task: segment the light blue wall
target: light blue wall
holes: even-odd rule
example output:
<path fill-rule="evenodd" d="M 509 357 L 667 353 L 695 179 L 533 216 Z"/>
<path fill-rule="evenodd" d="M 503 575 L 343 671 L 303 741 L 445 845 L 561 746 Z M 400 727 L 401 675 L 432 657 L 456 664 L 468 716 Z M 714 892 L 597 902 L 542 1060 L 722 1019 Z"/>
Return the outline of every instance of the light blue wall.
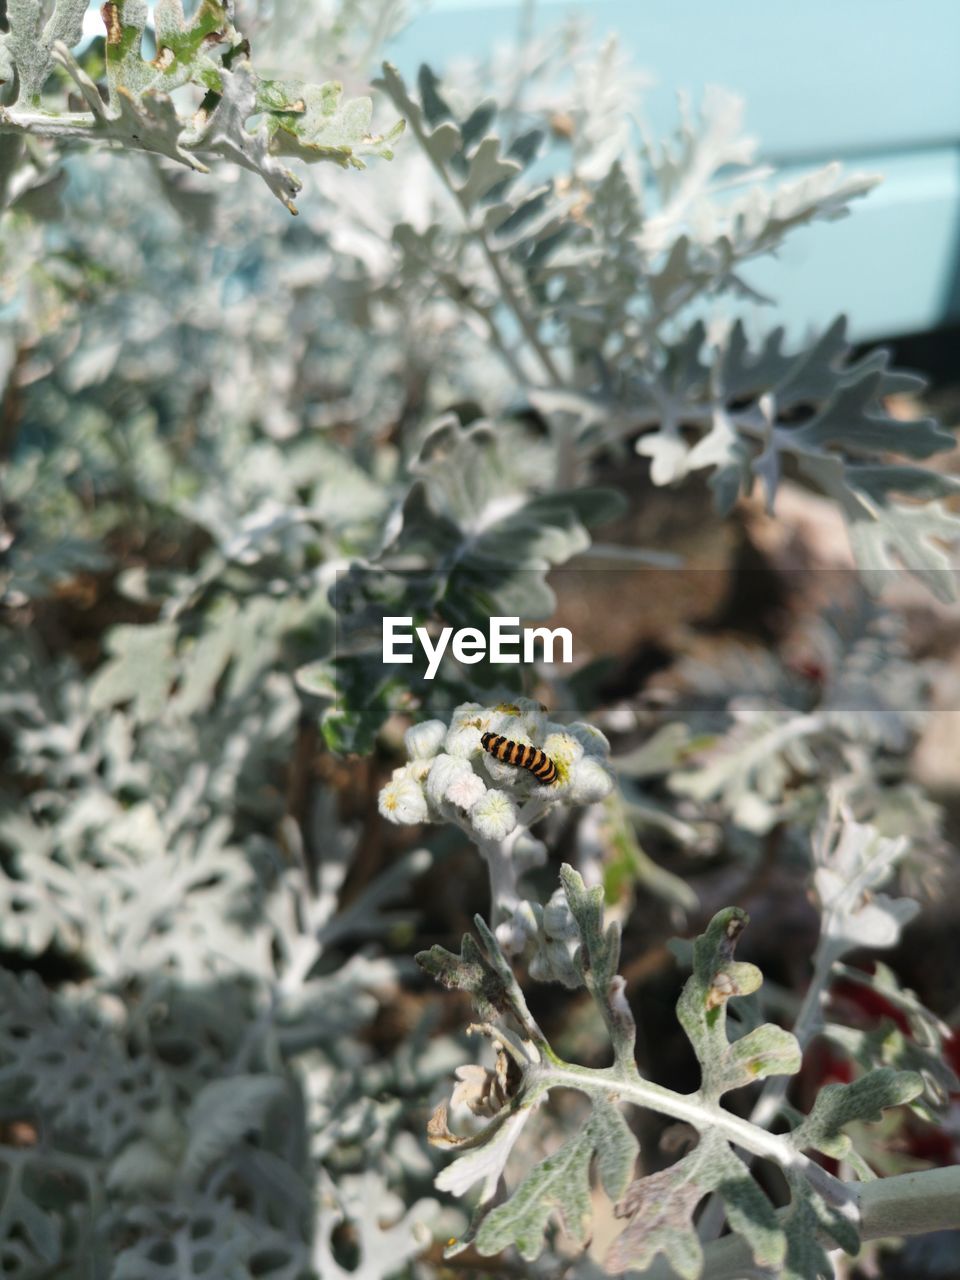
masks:
<path fill-rule="evenodd" d="M 654 131 L 667 131 L 675 120 L 675 92 L 682 87 L 695 95 L 708 83 L 724 85 L 746 97 L 748 130 L 760 139 L 763 156 L 784 167 L 809 166 L 839 157 L 849 168 L 883 174 L 885 181 L 847 220 L 796 233 L 779 262 L 761 263 L 749 274 L 752 282 L 781 301 L 779 312 L 794 332 L 826 323 L 841 310 L 849 314 L 853 335 L 859 340 L 913 333 L 960 319 L 960 0 L 682 0 L 594 0 L 578 4 L 538 0 L 534 21 L 540 30 L 572 11 L 589 16 L 598 39 L 615 30 L 640 67 L 656 77 L 645 103 Z M 408 74 L 424 60 L 441 69 L 452 57 L 487 54 L 514 36 L 523 7 L 519 0 L 437 0 L 392 45 L 389 56 Z"/>

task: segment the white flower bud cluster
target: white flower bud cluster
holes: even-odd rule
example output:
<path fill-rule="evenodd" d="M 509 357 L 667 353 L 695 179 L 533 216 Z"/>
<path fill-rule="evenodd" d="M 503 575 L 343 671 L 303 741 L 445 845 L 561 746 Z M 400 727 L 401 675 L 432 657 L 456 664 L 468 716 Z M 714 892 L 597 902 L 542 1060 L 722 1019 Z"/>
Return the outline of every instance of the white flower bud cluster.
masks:
<path fill-rule="evenodd" d="M 540 981 L 556 981 L 571 989 L 581 986 L 582 981 L 576 969 L 573 957 L 580 940 L 578 929 L 562 889 L 558 889 L 545 906 L 526 900 L 516 906 L 510 919 L 498 926 L 496 936 L 505 953 L 513 957 L 524 954 L 528 961 L 530 976 Z"/>
<path fill-rule="evenodd" d="M 455 709 L 449 726 L 436 719 L 412 726 L 404 737 L 410 763 L 398 768 L 378 796 L 380 813 L 393 823 L 452 822 L 469 831 L 479 842 L 500 842 L 516 830 L 519 806 L 532 799 L 540 802 L 544 809 L 553 803 L 588 804 L 604 799 L 614 787 L 608 764 L 609 744 L 600 732 L 584 722 L 562 725 L 549 720 L 543 707 L 533 700 L 522 698 L 492 707 L 466 702 Z M 542 749 L 557 765 L 557 779 L 545 786 L 528 771 L 498 760 L 482 748 L 481 737 L 487 732 Z M 517 856 L 529 867 L 543 862 L 546 853 L 542 844 L 523 832 L 517 839 Z"/>

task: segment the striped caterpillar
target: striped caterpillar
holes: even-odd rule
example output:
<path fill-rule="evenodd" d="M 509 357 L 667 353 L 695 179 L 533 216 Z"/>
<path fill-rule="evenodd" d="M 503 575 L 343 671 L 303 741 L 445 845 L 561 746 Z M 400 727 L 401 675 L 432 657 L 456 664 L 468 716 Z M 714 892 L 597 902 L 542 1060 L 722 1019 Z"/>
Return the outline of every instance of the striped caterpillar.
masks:
<path fill-rule="evenodd" d="M 558 773 L 557 767 L 553 760 L 541 749 L 528 745 L 518 743 L 487 731 L 481 738 L 481 744 L 484 750 L 502 762 L 531 772 L 537 780 L 545 785 L 550 785 L 557 779 Z"/>

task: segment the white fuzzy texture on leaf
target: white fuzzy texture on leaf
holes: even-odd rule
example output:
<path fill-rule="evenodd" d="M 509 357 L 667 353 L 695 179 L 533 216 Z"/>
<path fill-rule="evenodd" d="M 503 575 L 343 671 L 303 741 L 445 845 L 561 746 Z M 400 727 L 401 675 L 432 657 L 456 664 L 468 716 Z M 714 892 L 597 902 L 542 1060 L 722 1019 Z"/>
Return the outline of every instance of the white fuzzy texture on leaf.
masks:
<path fill-rule="evenodd" d="M 538 1257 L 543 1247 L 543 1237 L 548 1221 L 554 1212 L 558 1214 L 570 1239 L 581 1246 L 585 1241 L 591 1215 L 589 1170 L 594 1157 L 605 1189 L 612 1199 L 618 1197 L 625 1188 L 634 1164 L 638 1145 L 615 1104 L 597 1099 L 589 1120 L 556 1152 L 534 1168 L 506 1202 L 496 1207 L 485 1216 L 476 1233 L 474 1241 L 477 1251 L 486 1256 L 498 1253 L 510 1244 L 516 1245 L 522 1257 L 528 1260 Z"/>
<path fill-rule="evenodd" d="M 193 1182 L 199 1181 L 212 1166 L 243 1141 L 246 1135 L 261 1130 L 272 1107 L 286 1095 L 286 1088 L 282 1078 L 266 1075 L 225 1076 L 202 1089 L 194 1100 L 187 1121 L 189 1137 L 181 1168 L 184 1177 Z"/>
<path fill-rule="evenodd" d="M 890 839 L 882 836 L 871 826 L 848 821 L 843 823 L 835 841 L 821 845 L 813 881 L 822 907 L 822 931 L 831 955 L 836 959 L 859 947 L 885 948 L 897 945 L 904 925 L 916 915 L 919 905 L 911 899 L 890 897 L 877 891 L 889 879 L 908 850 L 907 838 Z"/>
<path fill-rule="evenodd" d="M 480 1203 L 485 1203 L 493 1197 L 507 1161 L 524 1126 L 532 1113 L 532 1107 L 523 1107 L 508 1117 L 498 1128 L 494 1137 L 483 1145 L 465 1152 L 439 1172 L 435 1180 L 436 1188 L 461 1197 L 478 1181 L 483 1180 L 483 1185 L 480 1195 Z"/>
<path fill-rule="evenodd" d="M 922 469 L 913 462 L 953 448 L 953 437 L 930 419 L 901 422 L 886 410 L 886 396 L 922 387 L 916 378 L 890 370 L 887 353 L 880 351 L 853 362 L 845 336 L 845 321 L 841 317 L 808 348 L 791 356 L 784 350 L 782 330 L 776 330 L 753 351 L 739 322 L 713 341 L 698 320 L 678 342 L 668 345 L 660 368 L 649 378 L 651 408 L 658 419 L 656 428 L 639 436 L 637 451 L 651 458 L 654 483 L 671 484 L 697 469 L 708 469 L 717 507 L 725 513 L 760 480 L 771 512 L 786 459 L 791 459 L 802 480 L 837 503 L 848 525 L 851 545 L 869 588 L 878 595 L 888 580 L 884 572 L 901 567 L 918 576 L 939 599 L 951 599 L 954 588 L 948 555 L 941 544 L 960 540 L 960 521 L 935 499 L 956 491 L 956 478 Z M 802 212 L 808 198 L 820 216 L 836 216 L 850 196 L 839 189 L 835 205 L 829 191 L 836 174 L 831 170 L 820 185 L 810 178 L 791 195 Z M 692 264 L 673 255 L 676 288 L 682 291 Z M 781 234 L 792 218 L 775 204 L 766 209 Z M 681 434 L 680 426 L 695 423 L 702 434 L 692 444 Z M 800 407 L 812 416 L 798 426 L 790 415 Z M 924 497 L 924 505 L 903 504 L 899 495 Z M 750 201 L 759 208 L 763 201 L 756 195 Z"/>

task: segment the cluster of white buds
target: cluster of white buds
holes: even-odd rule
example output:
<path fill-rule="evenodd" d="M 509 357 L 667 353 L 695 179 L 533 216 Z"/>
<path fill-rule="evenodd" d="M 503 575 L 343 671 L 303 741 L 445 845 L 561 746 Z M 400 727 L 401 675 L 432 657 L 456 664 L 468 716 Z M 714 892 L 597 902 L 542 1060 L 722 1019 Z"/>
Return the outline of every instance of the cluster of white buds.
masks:
<path fill-rule="evenodd" d="M 398 824 L 452 822 L 468 831 L 481 845 L 503 841 L 527 822 L 532 807 L 539 816 L 555 803 L 588 804 L 603 800 L 614 787 L 608 764 L 609 744 L 601 732 L 582 722 L 564 725 L 551 721 L 540 703 L 520 697 L 513 702 L 490 706 L 466 702 L 455 709 L 449 726 L 437 719 L 412 726 L 404 736 L 410 763 L 397 768 L 378 796 L 381 815 Z M 499 760 L 481 745 L 486 732 L 519 744 L 539 748 L 556 766 L 556 779 L 542 783 L 531 771 Z M 513 853 L 531 863 L 542 860 L 542 846 L 527 836 L 528 849 L 516 848 Z"/>
<path fill-rule="evenodd" d="M 545 906 L 528 900 L 520 901 L 509 917 L 496 928 L 496 937 L 507 956 L 526 955 L 530 976 L 540 981 L 556 981 L 571 989 L 582 986 L 582 979 L 574 964 L 574 953 L 580 941 L 580 934 L 563 890 L 557 889 Z"/>

